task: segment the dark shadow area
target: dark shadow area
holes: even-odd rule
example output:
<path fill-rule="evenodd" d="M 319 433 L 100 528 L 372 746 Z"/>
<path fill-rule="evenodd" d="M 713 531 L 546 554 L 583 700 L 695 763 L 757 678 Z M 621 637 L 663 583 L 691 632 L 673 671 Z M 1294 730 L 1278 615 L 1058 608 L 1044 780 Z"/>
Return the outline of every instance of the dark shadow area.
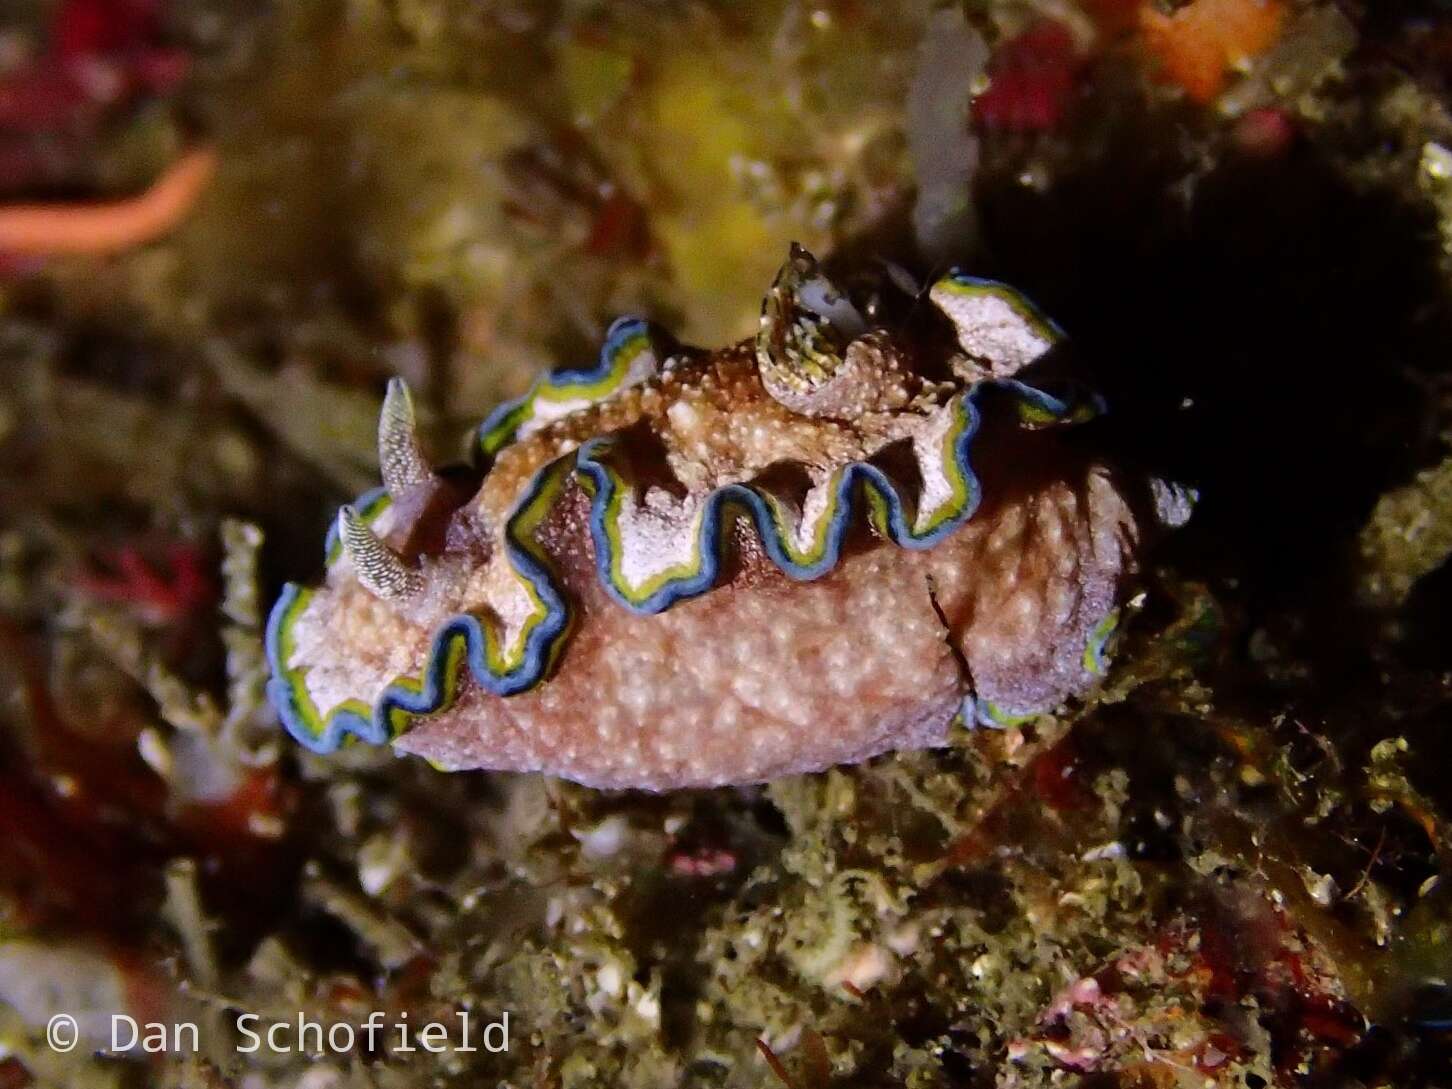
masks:
<path fill-rule="evenodd" d="M 1202 490 L 1192 532 L 1176 536 L 1177 558 L 1195 573 L 1244 579 L 1248 597 L 1270 606 L 1299 597 L 1341 557 L 1337 547 L 1362 524 L 1380 491 L 1406 477 L 1434 449 L 1433 427 L 1410 372 L 1439 366 L 1452 330 L 1439 267 L 1435 224 L 1425 207 L 1413 208 L 1384 192 L 1357 192 L 1310 147 L 1301 145 L 1274 162 L 1228 160 L 1184 197 L 1168 186 L 1173 163 L 1143 163 L 1140 173 L 1126 173 L 1129 151 L 1104 154 L 1110 177 L 1092 170 L 1069 176 L 1044 197 L 1014 185 L 985 193 L 990 242 L 1010 278 L 1038 296 L 1080 342 L 1112 407 L 1117 437 L 1131 454 Z M 1444 300 L 1429 314 L 1427 299 Z"/>

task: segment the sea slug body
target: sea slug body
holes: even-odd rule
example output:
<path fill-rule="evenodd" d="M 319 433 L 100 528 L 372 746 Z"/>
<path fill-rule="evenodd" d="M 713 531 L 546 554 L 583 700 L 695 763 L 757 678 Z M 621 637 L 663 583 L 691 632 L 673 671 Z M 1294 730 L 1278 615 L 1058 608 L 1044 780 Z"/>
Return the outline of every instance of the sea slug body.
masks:
<path fill-rule="evenodd" d="M 343 509 L 328 539 L 322 587 L 287 586 L 269 620 L 270 694 L 291 734 L 321 753 L 355 739 L 392 745 L 447 769 L 537 770 L 600 787 L 660 790 L 757 781 L 940 743 L 958 718 L 994 727 L 1051 710 L 1102 676 L 1118 608 L 1148 532 L 1189 516 L 1185 493 L 1121 470 L 1086 449 L 1075 428 L 1103 410 L 1096 396 L 1054 379 L 1064 334 L 1010 287 L 950 272 L 899 322 L 873 322 L 796 246 L 766 298 L 758 337 L 712 353 L 683 349 L 637 318 L 612 325 L 596 368 L 551 375 L 480 425 L 473 471 L 434 472 L 417 444 L 407 389 L 391 384 L 379 428 L 384 486 Z"/>

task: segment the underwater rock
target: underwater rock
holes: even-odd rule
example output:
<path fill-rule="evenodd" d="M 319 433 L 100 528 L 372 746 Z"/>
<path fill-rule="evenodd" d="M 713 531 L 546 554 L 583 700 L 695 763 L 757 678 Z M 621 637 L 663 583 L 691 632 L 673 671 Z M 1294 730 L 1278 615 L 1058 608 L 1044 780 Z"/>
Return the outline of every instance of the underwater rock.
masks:
<path fill-rule="evenodd" d="M 953 272 L 932 286 L 906 322 L 880 327 L 822 274 L 810 254 L 796 246 L 766 298 L 758 337 L 712 352 L 680 348 L 637 318 L 614 323 L 595 369 L 554 374 L 480 425 L 473 473 L 433 471 L 413 433 L 411 404 L 401 382 L 391 386 L 379 430 L 384 487 L 343 508 L 327 544 L 327 575 L 321 589 L 287 586 L 269 621 L 270 693 L 292 735 L 319 752 L 355 737 L 425 757 L 443 769 L 539 770 L 597 787 L 659 789 L 759 781 L 942 742 L 956 719 L 996 726 L 1049 710 L 1094 684 L 1139 547 L 1156 522 L 1182 522 L 1187 504 L 1163 502 L 1164 484 L 1126 473 L 1078 443 L 1073 427 L 1101 411 L 1097 397 L 1053 377 L 1063 334 L 1012 288 Z"/>

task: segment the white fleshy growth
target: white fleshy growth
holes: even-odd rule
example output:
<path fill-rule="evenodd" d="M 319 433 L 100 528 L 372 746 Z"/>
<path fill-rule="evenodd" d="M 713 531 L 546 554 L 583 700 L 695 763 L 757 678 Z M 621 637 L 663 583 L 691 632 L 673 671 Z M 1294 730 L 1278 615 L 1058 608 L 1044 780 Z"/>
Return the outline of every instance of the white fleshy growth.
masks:
<path fill-rule="evenodd" d="M 913 527 L 916 532 L 923 532 L 932 522 L 939 511 L 953 500 L 953 483 L 948 474 L 949 467 L 943 454 L 943 444 L 960 410 L 959 398 L 955 398 L 926 419 L 922 427 L 913 437 L 913 450 L 920 470 L 922 486 Z"/>
<path fill-rule="evenodd" d="M 683 503 L 661 490 L 653 489 L 646 493 L 643 504 L 635 493 L 627 487 L 622 493 L 617 530 L 619 535 L 617 565 L 622 578 L 629 589 L 637 590 L 667 570 L 680 565 L 692 565 L 696 562 L 700 519 L 705 505 L 700 498 L 689 499 Z"/>
<path fill-rule="evenodd" d="M 1011 376 L 1046 353 L 1057 340 L 1050 331 L 1037 322 L 1029 320 L 1007 297 L 1008 290 L 989 286 L 963 291 L 950 284 L 936 284 L 930 291 L 930 299 L 954 324 L 960 346 L 973 362 L 984 365 L 993 377 Z"/>

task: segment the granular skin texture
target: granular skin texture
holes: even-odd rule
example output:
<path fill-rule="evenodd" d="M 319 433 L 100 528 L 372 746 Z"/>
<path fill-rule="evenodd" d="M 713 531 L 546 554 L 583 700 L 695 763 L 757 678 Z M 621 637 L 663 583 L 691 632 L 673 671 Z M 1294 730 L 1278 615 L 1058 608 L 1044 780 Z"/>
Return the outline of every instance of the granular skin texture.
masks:
<path fill-rule="evenodd" d="M 931 551 L 913 552 L 869 540 L 823 579 L 794 582 L 748 546 L 729 584 L 656 615 L 640 616 L 621 609 L 599 586 L 587 537 L 576 528 L 586 506 L 582 494 L 573 497 L 557 551 L 581 616 L 564 665 L 536 689 L 510 698 L 493 697 L 474 686 L 448 711 L 432 717 L 397 740 L 394 746 L 452 770 L 484 766 L 547 771 L 594 787 L 663 789 L 759 781 L 861 761 L 888 751 L 940 746 L 965 698 L 977 691 L 1009 705 L 1064 699 L 1079 680 L 1075 656 L 1110 603 L 1136 532 L 1132 512 L 1098 465 L 1088 465 L 1076 481 L 1006 499 L 993 518 L 970 523 Z"/>
<path fill-rule="evenodd" d="M 649 355 L 642 324 L 611 335 L 598 375 L 633 375 L 618 388 L 584 389 L 597 373 L 548 380 L 481 442 L 498 447 L 474 494 L 431 480 L 397 431 L 401 402 L 389 402 L 381 446 L 396 454 L 391 502 L 330 566 L 324 587 L 282 620 L 278 680 L 322 716 L 332 708 L 375 707 L 372 721 L 344 720 L 442 768 L 541 771 L 595 787 L 657 790 L 757 782 L 944 743 L 953 723 L 996 725 L 1051 710 L 1096 683 L 1116 605 L 1135 572 L 1149 488 L 1077 442 L 1078 409 L 1015 378 L 1062 334 L 1001 285 L 958 276 L 938 296 L 962 354 L 924 359 L 932 340 L 874 328 L 836 351 L 820 317 L 779 306 L 791 328 L 717 351 Z M 471 640 L 492 639 L 494 673 L 480 676 L 482 655 L 434 637 L 459 616 L 477 618 Z M 319 724 L 284 710 L 290 731 L 317 748 L 336 742 Z M 757 363 L 774 349 L 772 376 L 791 380 L 782 391 L 766 384 Z"/>

